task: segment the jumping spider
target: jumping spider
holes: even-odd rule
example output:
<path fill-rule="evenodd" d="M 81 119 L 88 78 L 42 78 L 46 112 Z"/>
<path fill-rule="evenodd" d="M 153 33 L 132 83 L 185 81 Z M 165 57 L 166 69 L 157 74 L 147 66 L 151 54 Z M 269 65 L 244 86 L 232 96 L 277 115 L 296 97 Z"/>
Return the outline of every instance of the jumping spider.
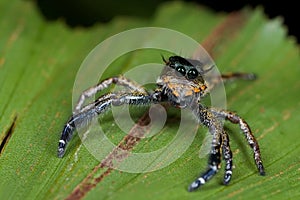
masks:
<path fill-rule="evenodd" d="M 238 124 L 253 152 L 255 163 L 261 176 L 265 174 L 258 143 L 252 133 L 249 126 L 246 121 L 233 112 L 205 106 L 201 104 L 201 99 L 219 82 L 223 80 L 231 80 L 239 78 L 249 80 L 255 79 L 254 74 L 237 73 L 233 73 L 225 75 L 221 75 L 221 77 L 215 77 L 215 81 L 209 82 L 203 79 L 210 69 L 203 69 L 199 61 L 190 59 L 186 59 L 179 56 L 172 56 L 167 60 L 163 59 L 165 66 L 160 77 L 157 80 L 157 87 L 152 93 L 148 93 L 144 88 L 122 76 L 118 76 L 107 79 L 88 89 L 82 93 L 76 106 L 73 114 L 64 126 L 58 146 L 58 157 L 62 157 L 65 153 L 67 143 L 69 142 L 76 128 L 88 126 L 90 122 L 98 116 L 106 111 L 112 106 L 120 106 L 124 104 L 137 105 L 148 105 L 154 103 L 168 102 L 173 106 L 179 108 L 189 108 L 197 118 L 198 122 L 208 128 L 213 137 L 211 147 L 208 163 L 208 169 L 195 180 L 188 188 L 189 191 L 194 191 L 215 175 L 220 168 L 222 155 L 225 162 L 225 172 L 223 182 L 226 186 L 230 182 L 232 175 L 232 154 L 229 143 L 229 136 L 223 128 L 222 121 L 224 119 L 230 121 L 231 123 Z M 98 92 L 110 86 L 112 84 L 120 85 L 130 90 L 130 92 L 118 92 L 105 94 L 97 99 L 93 102 L 83 107 L 84 101 Z"/>

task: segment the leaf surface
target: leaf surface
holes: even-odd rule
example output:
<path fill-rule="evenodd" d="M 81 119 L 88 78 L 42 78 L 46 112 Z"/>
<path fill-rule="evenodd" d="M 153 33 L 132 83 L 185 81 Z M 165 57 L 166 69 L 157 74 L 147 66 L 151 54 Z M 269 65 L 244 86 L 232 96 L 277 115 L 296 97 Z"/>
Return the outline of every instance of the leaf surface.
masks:
<path fill-rule="evenodd" d="M 292 38 L 288 37 L 280 19 L 267 20 L 260 8 L 253 10 L 246 9 L 234 14 L 218 14 L 199 6 L 177 2 L 162 4 L 152 19 L 143 19 L 119 17 L 107 24 L 99 24 L 87 29 L 80 28 L 70 29 L 62 21 L 46 22 L 35 9 L 32 2 L 3 0 L 0 4 L 0 86 L 0 139 L 1 143 L 0 166 L 0 199 L 61 199 L 65 198 L 104 199 L 229 199 L 233 198 L 246 199 L 254 198 L 267 199 L 295 199 L 300 196 L 299 188 L 300 166 L 300 142 L 297 138 L 299 133 L 298 126 L 300 119 L 300 82 L 298 77 L 300 73 L 299 47 Z M 237 126 L 226 123 L 226 128 L 230 133 L 235 166 L 232 182 L 227 186 L 221 185 L 223 175 L 222 170 L 213 179 L 197 192 L 187 193 L 187 187 L 201 171 L 206 168 L 207 158 L 199 159 L 199 148 L 207 130 L 201 126 L 192 144 L 180 158 L 165 168 L 153 172 L 137 174 L 122 172 L 112 169 L 99 167 L 99 162 L 93 158 L 81 143 L 79 137 L 74 137 L 68 148 L 67 155 L 62 159 L 55 157 L 60 132 L 72 109 L 72 88 L 77 71 L 84 58 L 96 45 L 112 35 L 131 28 L 149 26 L 165 27 L 179 31 L 202 43 L 213 57 L 221 72 L 241 71 L 256 73 L 259 78 L 253 82 L 237 81 L 226 85 L 227 109 L 235 111 L 248 121 L 260 144 L 267 175 L 263 177 L 259 176 L 252 160 L 252 155 Z M 160 56 L 155 52 L 145 50 L 144 52 L 136 52 L 119 60 L 106 76 L 116 75 L 125 72 L 136 64 L 154 60 L 159 62 Z M 142 152 L 160 148 L 173 138 L 176 127 L 170 123 L 169 127 L 163 128 L 164 132 L 135 145 L 134 150 Z M 103 120 L 103 128 L 107 130 L 107 136 L 117 144 L 126 136 L 116 128 L 111 126 L 112 122 Z M 137 121 L 145 110 L 135 110 Z M 176 122 L 176 114 L 171 114 L 171 122 Z M 110 119 L 109 114 L 105 119 Z"/>

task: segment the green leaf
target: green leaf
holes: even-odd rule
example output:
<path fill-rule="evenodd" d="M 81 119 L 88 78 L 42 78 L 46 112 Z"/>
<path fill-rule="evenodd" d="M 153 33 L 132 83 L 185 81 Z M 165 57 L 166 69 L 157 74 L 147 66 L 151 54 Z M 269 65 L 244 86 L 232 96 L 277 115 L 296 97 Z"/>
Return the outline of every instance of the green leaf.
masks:
<path fill-rule="evenodd" d="M 300 141 L 297 137 L 300 118 L 299 82 L 300 66 L 299 47 L 292 38 L 287 37 L 280 18 L 270 20 L 266 18 L 260 8 L 253 10 L 246 9 L 234 14 L 218 14 L 199 6 L 177 2 L 163 4 L 152 19 L 144 19 L 120 17 L 115 19 L 108 24 L 99 24 L 87 29 L 80 28 L 70 29 L 61 21 L 51 23 L 44 20 L 35 9 L 31 2 L 2 0 L 0 4 L 0 37 L 0 125 L 1 131 L 0 178 L 0 199 L 60 199 L 71 197 L 90 199 L 208 199 L 227 199 L 231 198 L 248 199 L 252 198 L 269 199 L 295 199 L 300 196 L 299 188 L 300 166 Z M 233 110 L 248 121 L 260 144 L 267 175 L 263 177 L 259 176 L 253 162 L 251 153 L 237 127 L 226 122 L 226 127 L 230 133 L 235 166 L 232 182 L 227 186 L 221 185 L 223 175 L 222 170 L 210 181 L 197 192 L 187 193 L 187 187 L 206 166 L 206 158 L 199 159 L 199 150 L 207 129 L 200 128 L 190 148 L 177 160 L 165 168 L 153 172 L 136 174 L 123 172 L 99 166 L 99 162 L 87 151 L 77 136 L 69 144 L 66 156 L 62 159 L 55 157 L 60 131 L 72 111 L 72 89 L 76 74 L 83 59 L 96 45 L 112 35 L 131 28 L 157 26 L 173 29 L 188 35 L 203 44 L 213 57 L 221 72 L 242 71 L 256 73 L 259 78 L 252 82 L 237 81 L 226 85 L 227 104 L 228 110 Z M 160 55 L 150 50 L 135 52 L 119 60 L 106 76 L 114 75 L 125 72 L 137 63 L 146 63 L 150 60 L 160 61 Z M 172 139 L 176 128 L 172 122 L 176 121 L 176 114 L 171 114 L 171 126 L 163 129 L 164 133 L 141 141 L 134 147 L 135 151 L 146 152 L 160 147 Z M 113 119 L 108 115 L 101 121 L 109 139 L 117 144 L 125 137 L 123 133 L 111 125 Z M 133 111 L 137 120 L 143 114 L 144 110 Z"/>

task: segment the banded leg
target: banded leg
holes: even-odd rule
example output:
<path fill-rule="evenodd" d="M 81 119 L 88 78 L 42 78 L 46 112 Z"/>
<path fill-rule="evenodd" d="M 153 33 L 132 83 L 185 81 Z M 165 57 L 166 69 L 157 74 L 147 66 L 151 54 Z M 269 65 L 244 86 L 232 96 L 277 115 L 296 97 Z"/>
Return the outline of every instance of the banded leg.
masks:
<path fill-rule="evenodd" d="M 208 163 L 208 169 L 203 173 L 189 186 L 188 191 L 191 192 L 197 189 L 202 185 L 203 185 L 215 175 L 218 171 L 220 167 L 221 159 L 220 144 L 214 144 L 213 142 L 213 148 L 212 148 Z"/>
<path fill-rule="evenodd" d="M 64 127 L 59 141 L 58 148 L 58 157 L 62 157 L 65 153 L 66 147 L 68 143 L 71 139 L 75 129 L 89 126 L 92 121 L 97 118 L 97 116 L 103 113 L 108 110 L 112 106 L 119 106 L 124 104 L 139 105 L 147 105 L 151 103 L 156 102 L 156 93 L 149 95 L 129 93 L 119 94 L 112 93 L 101 97 L 91 104 L 88 105 L 81 109 L 79 113 L 72 115 Z"/>
<path fill-rule="evenodd" d="M 242 73 L 236 72 L 238 73 L 233 73 L 221 74 L 221 77 L 223 81 L 233 81 L 238 79 L 247 80 L 254 80 L 256 79 L 256 75 L 252 73 Z"/>
<path fill-rule="evenodd" d="M 252 150 L 254 155 L 254 159 L 258 170 L 260 174 L 261 175 L 265 175 L 264 167 L 262 162 L 260 150 L 259 145 L 252 132 L 249 126 L 245 120 L 239 117 L 239 116 L 232 112 L 221 110 L 211 109 L 212 112 L 218 116 L 226 119 L 235 124 L 239 124 L 240 128 L 242 131 L 248 143 Z"/>
<path fill-rule="evenodd" d="M 188 191 L 193 191 L 197 189 L 202 185 L 203 185 L 215 175 L 218 171 L 220 167 L 221 159 L 221 146 L 223 142 L 222 139 L 223 133 L 224 131 L 221 123 L 216 120 L 215 119 L 213 115 L 206 109 L 201 109 L 200 110 L 193 114 L 197 114 L 199 118 L 199 122 L 200 122 L 209 128 L 210 131 L 213 136 L 212 145 L 212 147 L 208 163 L 208 169 L 201 175 L 189 186 Z"/>
<path fill-rule="evenodd" d="M 89 125 L 92 120 L 98 115 L 104 112 L 111 104 L 112 98 L 114 98 L 115 94 L 109 94 L 104 96 L 103 96 L 98 99 L 94 102 L 84 107 L 79 113 L 75 114 L 73 114 L 65 125 L 61 134 L 61 135 L 58 146 L 58 157 L 63 157 L 64 153 L 65 155 L 65 150 L 68 143 L 71 139 L 76 128 L 84 127 Z"/>
<path fill-rule="evenodd" d="M 90 97 L 94 95 L 98 92 L 108 87 L 113 84 L 124 86 L 126 88 L 130 89 L 131 93 L 133 91 L 146 95 L 147 93 L 143 87 L 138 85 L 138 84 L 122 76 L 115 76 L 117 77 L 112 77 L 102 81 L 95 86 L 92 87 L 84 91 L 79 98 L 78 102 L 75 107 L 73 114 L 80 112 L 85 100 Z"/>
<path fill-rule="evenodd" d="M 221 76 L 207 76 L 206 79 L 208 83 L 208 89 L 211 90 L 221 83 L 222 82 L 226 82 L 233 81 L 238 79 L 245 80 L 254 80 L 256 79 L 256 75 L 252 73 L 242 73 L 236 72 L 238 73 L 233 73 L 221 74 Z"/>
<path fill-rule="evenodd" d="M 229 143 L 229 138 L 228 134 L 224 131 L 222 135 L 222 151 L 223 157 L 225 161 L 225 172 L 223 180 L 224 185 L 226 185 L 230 182 L 232 175 L 232 154 Z"/>

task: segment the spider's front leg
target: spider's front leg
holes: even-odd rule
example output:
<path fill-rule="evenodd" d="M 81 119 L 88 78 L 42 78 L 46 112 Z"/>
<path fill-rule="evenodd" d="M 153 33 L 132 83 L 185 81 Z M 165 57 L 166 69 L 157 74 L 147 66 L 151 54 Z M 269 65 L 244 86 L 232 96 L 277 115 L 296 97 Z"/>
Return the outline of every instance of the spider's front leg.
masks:
<path fill-rule="evenodd" d="M 226 165 L 225 167 L 224 184 L 228 184 L 231 179 L 232 169 L 232 155 L 229 144 L 229 138 L 227 134 L 224 130 L 221 121 L 212 114 L 208 109 L 204 108 L 200 105 L 193 113 L 198 117 L 200 123 L 208 127 L 211 134 L 213 135 L 212 146 L 208 163 L 208 169 L 201 175 L 189 186 L 188 190 L 193 191 L 197 189 L 204 184 L 216 174 L 220 167 L 221 159 L 221 147 L 222 149 L 222 153 L 224 157 Z"/>
<path fill-rule="evenodd" d="M 89 125 L 92 120 L 96 118 L 96 116 L 97 116 L 107 110 L 107 108 L 111 106 L 112 100 L 116 95 L 114 94 L 109 94 L 102 96 L 94 102 L 82 108 L 80 112 L 76 114 L 73 114 L 65 125 L 61 134 L 61 135 L 58 146 L 58 157 L 62 157 L 64 156 L 66 147 L 68 143 L 71 139 L 76 128 L 84 127 Z"/>
<path fill-rule="evenodd" d="M 257 141 L 251 131 L 250 127 L 247 122 L 236 114 L 232 112 L 223 110 L 211 109 L 211 113 L 212 112 L 216 115 L 225 119 L 235 124 L 239 124 L 240 128 L 242 131 L 247 141 L 253 152 L 255 163 L 260 174 L 261 175 L 265 175 L 265 172 L 261 157 L 261 155 L 259 145 Z"/>
<path fill-rule="evenodd" d="M 134 92 L 132 93 L 124 93 L 120 94 L 116 93 L 112 93 L 102 96 L 94 102 L 82 108 L 79 113 L 72 115 L 64 127 L 59 141 L 58 148 L 58 157 L 62 157 L 65 153 L 66 147 L 72 136 L 75 129 L 89 126 L 92 121 L 97 118 L 97 116 L 103 113 L 108 110 L 112 106 L 119 106 L 124 104 L 137 105 L 147 105 L 157 101 L 157 95 L 158 94 L 154 93 L 150 95 L 146 95 L 143 93 Z"/>
<path fill-rule="evenodd" d="M 62 132 L 58 147 L 58 157 L 63 157 L 65 150 L 67 144 L 72 137 L 74 130 L 75 132 L 75 127 L 77 128 L 86 126 L 98 115 L 102 113 L 113 104 L 116 104 L 118 100 L 117 94 L 110 94 L 104 95 L 99 98 L 95 101 L 83 107 L 83 105 L 87 98 L 91 97 L 100 91 L 114 84 L 122 86 L 130 90 L 132 95 L 145 97 L 149 96 L 147 92 L 143 87 L 132 81 L 122 76 L 115 76 L 117 77 L 112 77 L 104 80 L 96 85 L 84 91 L 80 96 L 77 104 L 74 109 L 73 114 L 65 125 Z"/>
<path fill-rule="evenodd" d="M 91 97 L 100 91 L 101 91 L 106 88 L 107 88 L 113 84 L 119 85 L 124 87 L 130 90 L 130 91 L 134 91 L 143 94 L 147 94 L 146 90 L 141 86 L 134 82 L 128 79 L 123 76 L 116 76 L 114 77 L 108 78 L 104 80 L 96 85 L 86 90 L 81 94 L 73 112 L 73 114 L 79 113 L 82 108 L 83 105 L 85 100 L 90 97 Z"/>

